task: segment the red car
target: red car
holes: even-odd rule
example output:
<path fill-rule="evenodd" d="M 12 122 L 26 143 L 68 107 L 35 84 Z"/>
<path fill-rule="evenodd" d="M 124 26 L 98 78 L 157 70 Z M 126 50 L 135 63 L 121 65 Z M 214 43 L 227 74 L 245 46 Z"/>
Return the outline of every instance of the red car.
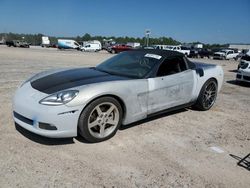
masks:
<path fill-rule="evenodd" d="M 109 52 L 115 54 L 113 53 L 117 53 L 130 50 L 132 49 L 132 47 L 124 44 L 117 44 L 119 45 L 115 45 L 111 47 L 110 46 Z"/>

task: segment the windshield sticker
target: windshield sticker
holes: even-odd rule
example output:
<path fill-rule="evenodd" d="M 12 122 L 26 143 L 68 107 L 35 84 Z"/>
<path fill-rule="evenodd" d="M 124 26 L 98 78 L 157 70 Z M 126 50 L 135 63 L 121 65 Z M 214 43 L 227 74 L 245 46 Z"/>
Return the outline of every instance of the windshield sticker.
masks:
<path fill-rule="evenodd" d="M 154 54 L 145 54 L 145 57 L 148 57 L 158 59 L 158 60 L 162 58 L 162 56 Z"/>

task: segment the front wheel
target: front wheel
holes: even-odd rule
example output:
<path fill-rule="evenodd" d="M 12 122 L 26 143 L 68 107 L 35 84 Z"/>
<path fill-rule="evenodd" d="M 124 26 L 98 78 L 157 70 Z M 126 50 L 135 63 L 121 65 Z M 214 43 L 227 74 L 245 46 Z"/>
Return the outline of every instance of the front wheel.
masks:
<path fill-rule="evenodd" d="M 217 96 L 217 92 L 218 88 L 217 83 L 214 79 L 209 79 L 211 80 L 206 81 L 201 90 L 196 103 L 195 106 L 197 108 L 200 110 L 205 111 L 210 109 L 214 104 Z"/>
<path fill-rule="evenodd" d="M 80 116 L 78 123 L 80 134 L 82 136 L 88 141 L 93 143 L 96 142 L 100 142 L 108 139 L 114 136 L 117 131 L 120 127 L 123 114 L 121 106 L 119 102 L 115 99 L 111 97 L 103 97 L 97 99 L 91 103 L 85 108 Z"/>

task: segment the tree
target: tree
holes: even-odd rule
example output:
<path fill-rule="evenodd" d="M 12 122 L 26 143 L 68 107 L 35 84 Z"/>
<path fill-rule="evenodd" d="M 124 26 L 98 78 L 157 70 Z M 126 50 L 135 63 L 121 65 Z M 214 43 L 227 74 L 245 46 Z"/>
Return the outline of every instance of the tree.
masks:
<path fill-rule="evenodd" d="M 82 37 L 83 42 L 84 41 L 88 41 L 91 40 L 91 35 L 87 33 Z"/>

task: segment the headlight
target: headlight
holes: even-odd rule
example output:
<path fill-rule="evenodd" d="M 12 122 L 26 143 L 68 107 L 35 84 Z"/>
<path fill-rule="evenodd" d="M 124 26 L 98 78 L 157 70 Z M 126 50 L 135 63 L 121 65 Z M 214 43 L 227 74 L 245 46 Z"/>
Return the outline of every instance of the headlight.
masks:
<path fill-rule="evenodd" d="M 68 90 L 66 91 L 62 91 L 51 95 L 41 100 L 39 103 L 45 105 L 50 105 L 55 106 L 65 104 L 69 102 L 75 98 L 79 92 L 78 90 Z"/>

